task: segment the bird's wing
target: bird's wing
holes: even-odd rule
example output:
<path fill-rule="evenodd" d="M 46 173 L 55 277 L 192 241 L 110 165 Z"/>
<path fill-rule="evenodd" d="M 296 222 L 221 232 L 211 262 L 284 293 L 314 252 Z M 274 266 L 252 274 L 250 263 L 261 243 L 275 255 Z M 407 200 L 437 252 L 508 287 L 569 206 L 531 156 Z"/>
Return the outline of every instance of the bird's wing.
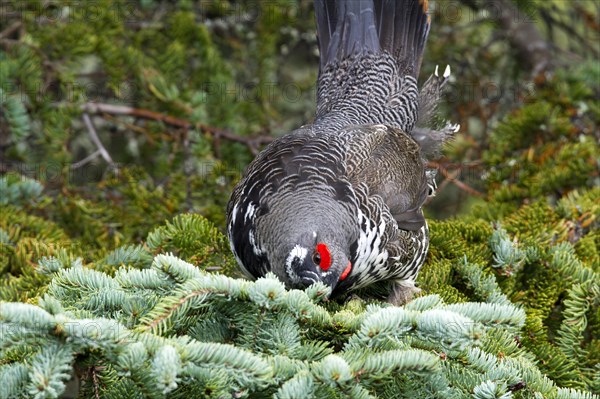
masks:
<path fill-rule="evenodd" d="M 370 196 L 379 196 L 387 207 L 400 228 L 404 230 L 418 230 L 426 223 L 421 208 L 428 196 L 428 186 L 419 146 L 410 136 L 397 129 L 380 125 L 350 127 L 344 130 L 343 134 L 348 140 L 346 156 L 346 173 L 350 182 L 355 186 L 366 185 Z"/>

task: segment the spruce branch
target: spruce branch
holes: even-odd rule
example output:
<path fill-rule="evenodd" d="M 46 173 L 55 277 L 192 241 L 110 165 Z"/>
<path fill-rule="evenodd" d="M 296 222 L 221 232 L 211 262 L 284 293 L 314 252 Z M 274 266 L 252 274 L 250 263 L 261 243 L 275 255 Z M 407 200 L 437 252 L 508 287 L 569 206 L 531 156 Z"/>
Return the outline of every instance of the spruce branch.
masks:
<path fill-rule="evenodd" d="M 511 304 L 487 303 L 478 303 L 472 302 L 470 303 L 458 303 L 445 306 L 444 309 L 452 311 L 467 317 L 486 326 L 503 326 L 518 332 L 525 322 L 526 315 L 523 309 Z"/>
<path fill-rule="evenodd" d="M 173 346 L 165 345 L 158 349 L 152 361 L 152 366 L 151 370 L 152 375 L 157 382 L 158 391 L 163 394 L 167 394 L 177 388 L 179 380 L 178 376 L 181 372 L 181 362 L 179 354 Z"/>
<path fill-rule="evenodd" d="M 312 397 L 314 397 L 314 392 L 315 388 L 314 383 L 314 378 L 308 371 L 304 371 L 291 378 L 279 388 L 275 396 L 278 399 L 302 399 Z"/>
<path fill-rule="evenodd" d="M 479 325 L 471 319 L 457 313 L 446 311 L 439 309 L 430 309 L 418 315 L 416 322 L 416 336 L 425 342 L 435 343 L 436 345 L 440 345 L 444 351 L 462 351 L 471 345 L 477 345 L 484 333 L 480 325 Z"/>
<path fill-rule="evenodd" d="M 600 396 L 592 393 L 579 390 L 571 388 L 564 388 L 560 387 L 557 391 L 554 397 L 556 399 L 600 399 Z"/>
<path fill-rule="evenodd" d="M 50 331 L 57 325 L 54 317 L 42 309 L 33 305 L 22 303 L 0 303 L 0 321 L 7 324 L 43 331 Z"/>
<path fill-rule="evenodd" d="M 181 283 L 197 277 L 203 276 L 202 272 L 191 264 L 176 257 L 168 253 L 166 254 L 160 254 L 155 257 L 152 263 L 152 269 L 157 271 L 157 273 L 163 277 L 168 279 L 177 283 Z"/>
<path fill-rule="evenodd" d="M 347 361 L 335 354 L 330 354 L 319 362 L 315 363 L 312 368 L 312 372 L 316 379 L 321 383 L 329 386 L 333 388 L 342 388 L 354 379 L 352 373 L 350 366 Z"/>
<path fill-rule="evenodd" d="M 144 267 L 150 267 L 153 258 L 151 254 L 143 245 L 124 245 L 110 252 L 102 261 L 103 265 L 112 266 L 132 265 Z"/>
<path fill-rule="evenodd" d="M 119 268 L 115 274 L 115 279 L 124 289 L 134 289 L 155 290 L 161 292 L 166 292 L 172 289 L 173 285 L 172 281 L 162 278 L 157 269 L 144 269 L 140 270 L 136 269 L 131 269 Z"/>
<path fill-rule="evenodd" d="M 361 374 L 365 380 L 376 380 L 389 378 L 397 373 L 409 372 L 422 373 L 432 373 L 439 370 L 439 358 L 430 352 L 418 349 L 408 349 L 406 350 L 394 350 L 371 354 L 362 360 L 352 364 L 352 368 L 355 374 Z"/>
<path fill-rule="evenodd" d="M 518 247 L 516 239 L 512 240 L 509 238 L 507 232 L 501 228 L 496 228 L 493 233 L 490 239 L 490 247 L 494 254 L 494 262 L 493 267 L 501 269 L 506 276 L 511 276 L 519 271 L 523 266 L 526 256 L 525 252 Z"/>
<path fill-rule="evenodd" d="M 590 281 L 600 281 L 600 273 L 594 271 L 592 268 L 585 265 L 577 257 L 573 245 L 567 242 L 563 242 L 551 247 L 549 254 L 551 255 L 550 266 L 562 276 L 565 280 L 580 283 L 584 283 Z"/>
<path fill-rule="evenodd" d="M 551 396 L 556 389 L 554 383 L 549 379 L 547 375 L 542 374 L 536 366 L 535 362 L 523 356 L 515 357 L 512 356 L 499 359 L 499 365 L 504 364 L 511 371 L 514 378 L 520 380 L 517 384 L 523 381 L 528 389 L 546 396 Z"/>
<path fill-rule="evenodd" d="M 138 327 L 139 331 L 149 331 L 162 336 L 172 324 L 172 319 L 177 317 L 177 313 L 188 311 L 191 306 L 197 307 L 201 306 L 211 292 L 209 289 L 204 289 L 190 292 L 186 292 L 185 296 L 180 298 L 174 297 L 169 297 L 163 300 L 156 305 L 149 315 L 142 319 L 142 326 Z M 193 304 L 190 302 L 194 300 Z"/>
<path fill-rule="evenodd" d="M 26 388 L 29 394 L 35 399 L 54 399 L 59 397 L 65 390 L 65 384 L 71 377 L 72 363 L 74 359 L 71 346 L 62 346 L 54 345 L 44 349 L 33 358 L 29 370 L 29 382 Z"/>
<path fill-rule="evenodd" d="M 600 306 L 600 286 L 597 281 L 589 280 L 582 284 L 574 284 L 567 292 L 567 297 L 564 301 L 564 318 L 558 331 L 557 345 L 564 354 L 570 358 L 574 359 L 581 364 L 585 364 L 587 354 L 585 348 L 585 332 L 588 326 L 588 318 L 586 315 L 592 308 Z M 588 386 L 592 383 L 582 375 L 581 378 L 585 381 Z"/>
<path fill-rule="evenodd" d="M 486 275 L 480 266 L 469 263 L 466 257 L 464 257 L 462 262 L 457 262 L 455 266 L 457 271 L 466 281 L 469 287 L 474 290 L 477 297 L 489 303 L 510 304 L 510 302 L 498 285 L 494 276 L 492 275 Z"/>
<path fill-rule="evenodd" d="M 31 133 L 32 129 L 32 122 L 23 99 L 16 95 L 7 95 L 0 87 L 0 107 L 1 115 L 5 117 L 10 130 L 9 143 L 17 146 L 17 151 L 22 153 L 24 151 L 25 141 Z"/>
<path fill-rule="evenodd" d="M 443 301 L 441 297 L 436 294 L 432 294 L 434 295 L 429 295 L 416 298 L 410 302 L 406 304 L 403 308 L 410 311 L 418 311 L 420 312 L 439 307 L 443 305 Z"/>
<path fill-rule="evenodd" d="M 243 387 L 258 388 L 268 386 L 273 375 L 273 371 L 270 365 L 260 357 L 251 353 L 229 345 L 214 343 L 205 343 L 190 341 L 181 349 L 181 359 L 185 362 L 191 362 L 198 366 L 208 368 L 214 367 L 224 370 L 237 386 Z"/>
<path fill-rule="evenodd" d="M 417 312 L 406 311 L 404 308 L 391 307 L 385 308 L 373 313 L 364 320 L 360 328 L 349 340 L 347 345 L 347 349 L 358 349 L 362 347 L 366 347 L 376 349 L 384 349 L 397 348 L 400 343 L 399 339 L 414 329 L 416 324 Z"/>
<path fill-rule="evenodd" d="M 24 390 L 28 380 L 28 369 L 26 365 L 22 363 L 14 363 L 10 364 L 6 364 L 0 367 L 0 381 L 3 381 L 0 385 L 0 397 L 5 398 L 16 398 Z"/>
<path fill-rule="evenodd" d="M 483 382 L 479 385 L 474 388 L 474 393 L 473 397 L 476 399 L 510 399 L 513 397 L 511 392 L 508 390 L 508 386 L 503 382 L 498 383 L 498 382 L 488 380 Z"/>

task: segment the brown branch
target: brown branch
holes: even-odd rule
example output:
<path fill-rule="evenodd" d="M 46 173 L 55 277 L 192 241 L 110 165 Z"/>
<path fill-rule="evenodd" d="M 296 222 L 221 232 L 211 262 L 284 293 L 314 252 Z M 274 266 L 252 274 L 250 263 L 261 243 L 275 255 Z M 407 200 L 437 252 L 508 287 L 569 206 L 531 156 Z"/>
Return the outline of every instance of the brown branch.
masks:
<path fill-rule="evenodd" d="M 7 38 L 19 30 L 23 26 L 21 21 L 15 21 L 4 30 L 0 33 L 0 40 Z"/>
<path fill-rule="evenodd" d="M 96 372 L 96 367 L 92 367 L 91 371 L 92 375 L 93 385 L 95 397 L 95 399 L 100 399 L 99 390 L 99 383 L 98 378 Z"/>
<path fill-rule="evenodd" d="M 227 140 L 244 144 L 256 155 L 260 145 L 269 143 L 275 139 L 273 137 L 264 135 L 256 136 L 243 136 L 237 135 L 227 130 L 217 128 L 200 123 L 195 124 L 188 120 L 175 117 L 146 109 L 136 108 L 126 106 L 101 103 L 90 103 L 82 104 L 82 109 L 86 112 L 96 114 L 100 114 L 104 113 L 114 115 L 124 115 L 133 117 L 161 122 L 171 126 L 186 129 L 191 129 L 195 128 L 211 135 L 216 138 L 223 138 Z"/>
<path fill-rule="evenodd" d="M 128 130 L 130 130 L 144 135 L 150 144 L 154 144 L 155 140 L 152 134 L 151 134 L 144 128 L 133 123 L 130 123 L 124 120 L 120 119 L 116 116 L 105 113 L 103 113 L 102 116 L 104 119 L 110 121 L 116 125 L 120 125 L 124 127 Z"/>
<path fill-rule="evenodd" d="M 457 179 L 457 177 L 462 169 L 461 167 L 456 171 L 452 173 L 449 172 L 446 167 L 441 164 L 437 162 L 428 162 L 428 167 L 437 168 L 442 174 L 446 179 L 440 184 L 439 188 L 442 188 L 450 182 L 457 186 L 460 189 L 474 196 L 480 197 L 484 197 L 486 195 L 478 191 L 467 184 Z"/>

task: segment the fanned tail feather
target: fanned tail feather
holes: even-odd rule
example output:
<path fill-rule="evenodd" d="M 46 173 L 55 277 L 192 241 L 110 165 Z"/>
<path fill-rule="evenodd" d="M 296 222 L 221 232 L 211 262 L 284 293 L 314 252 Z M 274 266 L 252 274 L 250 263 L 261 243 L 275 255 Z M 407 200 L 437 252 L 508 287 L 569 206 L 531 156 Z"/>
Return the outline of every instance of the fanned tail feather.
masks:
<path fill-rule="evenodd" d="M 324 69 L 327 64 L 341 61 L 355 53 L 364 52 L 378 53 L 384 51 L 393 56 L 403 72 L 414 77 L 418 74 L 430 26 L 427 0 L 315 0 L 315 8 L 320 54 L 320 71 Z"/>
<path fill-rule="evenodd" d="M 427 80 L 419 94 L 416 85 L 430 25 L 427 0 L 315 0 L 315 7 L 320 54 L 319 86 L 318 91 L 317 121 L 328 121 L 323 125 L 340 127 L 346 124 L 359 124 L 380 123 L 396 127 L 410 133 L 420 145 L 424 156 L 429 157 L 437 153 L 443 143 L 449 139 L 458 129 L 457 125 L 449 124 L 438 130 L 432 125 L 442 90 L 450 75 L 449 66 L 440 77 L 439 69 Z"/>

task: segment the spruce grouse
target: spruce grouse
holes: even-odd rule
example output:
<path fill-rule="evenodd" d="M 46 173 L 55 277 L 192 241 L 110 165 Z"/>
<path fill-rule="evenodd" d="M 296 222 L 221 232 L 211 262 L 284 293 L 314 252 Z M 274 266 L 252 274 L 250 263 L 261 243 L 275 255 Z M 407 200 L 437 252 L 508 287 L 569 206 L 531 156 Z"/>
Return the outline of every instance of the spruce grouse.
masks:
<path fill-rule="evenodd" d="M 449 124 L 439 131 L 425 127 L 433 115 L 441 90 L 449 75 L 449 67 L 441 77 L 437 72 L 418 90 L 417 79 L 430 23 L 427 0 L 315 0 L 315 8 L 320 57 L 315 123 L 305 125 L 274 141 L 257 156 L 233 191 L 227 210 L 227 228 L 232 250 L 245 274 L 254 279 L 272 272 L 289 287 L 302 288 L 319 281 L 331 287 L 331 297 L 339 297 L 373 284 L 386 283 L 389 290 L 388 301 L 401 305 L 417 291 L 414 281 L 428 251 L 428 227 L 421 208 L 435 187 L 434 173 L 426 168 L 426 156 L 435 153 L 441 143 L 458 128 Z"/>

